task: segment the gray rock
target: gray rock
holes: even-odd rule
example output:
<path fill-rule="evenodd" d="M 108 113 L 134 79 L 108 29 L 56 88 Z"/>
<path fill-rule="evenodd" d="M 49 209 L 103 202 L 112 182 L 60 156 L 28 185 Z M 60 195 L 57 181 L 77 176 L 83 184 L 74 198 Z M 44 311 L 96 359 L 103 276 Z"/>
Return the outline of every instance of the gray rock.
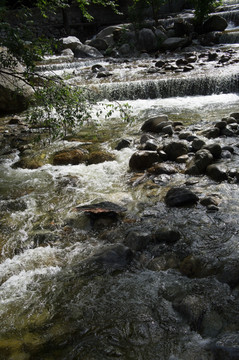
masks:
<path fill-rule="evenodd" d="M 164 50 L 176 50 L 177 48 L 181 48 L 186 46 L 190 44 L 190 42 L 189 38 L 174 37 L 170 37 L 163 42 L 161 46 Z"/>
<path fill-rule="evenodd" d="M 114 245 L 110 246 L 104 250 L 97 253 L 91 258 L 90 263 L 93 263 L 108 271 L 122 270 L 128 265 L 129 265 L 133 258 L 133 254 L 131 250 L 127 247 L 121 244 L 117 244 L 119 245 Z"/>
<path fill-rule="evenodd" d="M 213 162 L 213 156 L 209 150 L 205 149 L 202 149 L 196 152 L 194 161 L 196 166 L 198 169 L 200 173 L 204 173 L 205 169 L 206 171 L 207 166 Z"/>
<path fill-rule="evenodd" d="M 107 43 L 104 39 L 100 38 L 95 38 L 93 39 L 86 44 L 88 45 L 95 48 L 100 51 L 104 51 L 108 48 L 108 44 Z"/>
<path fill-rule="evenodd" d="M 152 234 L 149 232 L 145 231 L 141 229 L 133 229 L 128 233 L 124 242 L 126 246 L 128 246 L 131 250 L 138 251 L 144 250 L 151 241 L 152 243 Z"/>
<path fill-rule="evenodd" d="M 165 146 L 164 150 L 167 155 L 170 161 L 171 160 L 175 160 L 179 157 L 188 153 L 188 149 L 187 145 L 181 142 L 172 142 Z"/>
<path fill-rule="evenodd" d="M 115 149 L 119 151 L 120 150 L 124 148 L 126 148 L 130 146 L 131 142 L 131 141 L 127 139 L 124 139 L 120 140 L 120 141 L 115 148 Z"/>
<path fill-rule="evenodd" d="M 72 57 L 73 58 L 74 57 L 74 53 L 73 52 L 70 48 L 65 48 L 67 49 L 63 49 L 61 52 L 61 55 L 64 56 Z"/>
<path fill-rule="evenodd" d="M 204 132 L 205 137 L 209 138 L 207 139 L 216 138 L 220 136 L 220 129 L 218 128 L 211 128 L 213 129 L 209 129 Z"/>
<path fill-rule="evenodd" d="M 228 179 L 227 172 L 222 166 L 216 164 L 212 164 L 208 166 L 206 170 L 206 174 L 211 178 L 216 181 L 220 182 Z"/>
<path fill-rule="evenodd" d="M 101 52 L 95 48 L 88 45 L 77 45 L 74 49 L 74 56 L 77 58 L 89 58 L 87 57 L 94 58 L 102 58 L 103 56 Z"/>
<path fill-rule="evenodd" d="M 207 33 L 209 32 L 218 31 L 224 31 L 228 25 L 227 21 L 221 16 L 219 15 L 212 15 L 214 16 L 210 16 L 203 24 L 203 31 Z"/>
<path fill-rule="evenodd" d="M 160 157 L 158 153 L 155 151 L 136 151 L 131 157 L 129 161 L 129 165 L 130 169 L 135 170 L 145 170 L 149 168 L 156 162 L 160 161 Z"/>
<path fill-rule="evenodd" d="M 148 139 L 150 140 L 147 140 L 144 146 L 144 150 L 148 150 L 155 151 L 158 149 L 158 145 L 159 146 L 157 141 L 153 139 Z"/>
<path fill-rule="evenodd" d="M 154 234 L 154 240 L 158 243 L 163 242 L 170 243 L 174 243 L 180 240 L 181 236 L 180 232 L 176 230 L 170 230 L 162 228 L 163 229 L 158 229 Z"/>
<path fill-rule="evenodd" d="M 167 39 L 167 35 L 161 30 L 160 29 L 156 29 L 155 32 L 155 36 L 156 34 L 157 41 L 159 45 L 164 41 Z"/>
<path fill-rule="evenodd" d="M 167 122 L 168 120 L 168 116 L 164 114 L 160 114 L 162 115 L 158 115 L 157 117 L 151 118 L 145 121 L 141 128 L 142 131 L 151 132 L 160 132 L 158 126 L 163 122 Z"/>
<path fill-rule="evenodd" d="M 186 188 L 176 187 L 172 187 L 167 193 L 165 198 L 165 202 L 167 206 L 172 207 L 178 207 L 186 205 L 192 205 L 196 203 L 199 199 L 197 195 L 190 190 Z"/>
<path fill-rule="evenodd" d="M 171 135 L 173 134 L 173 129 L 172 125 L 167 125 L 162 128 L 162 132 L 166 134 Z"/>
<path fill-rule="evenodd" d="M 60 41 L 60 44 L 62 49 L 66 49 L 68 48 L 74 51 L 75 50 L 77 46 L 82 45 L 82 43 L 77 37 L 73 36 L 67 36 L 69 37 L 62 38 L 58 41 Z"/>
<path fill-rule="evenodd" d="M 198 139 L 194 139 L 192 143 L 192 149 L 195 151 L 197 151 L 201 149 L 205 144 L 206 143 L 202 140 L 197 138 Z"/>
<path fill-rule="evenodd" d="M 159 163 L 157 164 L 148 169 L 148 173 L 149 172 L 155 175 L 159 175 L 164 174 L 171 175 L 177 173 L 177 171 L 174 165 L 163 163 L 165 164 Z"/>
<path fill-rule="evenodd" d="M 155 34 L 151 29 L 147 28 L 144 28 L 139 31 L 138 40 L 138 49 L 140 50 L 144 50 L 147 52 L 151 52 L 156 50 L 157 48 L 157 39 Z"/>
<path fill-rule="evenodd" d="M 233 112 L 235 113 L 231 113 L 230 116 L 231 117 L 236 118 L 234 119 L 239 120 L 239 112 Z"/>
<path fill-rule="evenodd" d="M 219 159 L 221 157 L 222 149 L 220 145 L 218 144 L 207 144 L 209 145 L 204 145 L 203 148 L 204 149 L 208 150 L 212 154 L 214 159 Z"/>

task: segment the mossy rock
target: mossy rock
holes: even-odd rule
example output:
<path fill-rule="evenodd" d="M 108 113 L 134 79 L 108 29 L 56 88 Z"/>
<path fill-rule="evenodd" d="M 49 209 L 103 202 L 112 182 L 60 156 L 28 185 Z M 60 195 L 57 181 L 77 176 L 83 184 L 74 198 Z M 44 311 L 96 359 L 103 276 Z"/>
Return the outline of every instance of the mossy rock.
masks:
<path fill-rule="evenodd" d="M 105 151 L 100 150 L 98 151 L 94 151 L 90 153 L 89 158 L 87 164 L 89 165 L 93 164 L 97 164 L 102 163 L 106 161 L 111 161 L 115 160 L 115 155 L 114 155 L 110 153 Z"/>
<path fill-rule="evenodd" d="M 77 165 L 86 162 L 88 158 L 88 154 L 84 151 L 79 149 L 67 149 L 69 150 L 64 150 L 57 153 L 53 155 L 53 157 L 52 161 L 53 165 Z"/>
<path fill-rule="evenodd" d="M 31 170 L 39 168 L 43 166 L 44 164 L 44 162 L 40 159 L 34 159 L 29 157 L 25 157 L 21 159 L 13 165 L 13 168 L 18 168 L 29 169 Z"/>

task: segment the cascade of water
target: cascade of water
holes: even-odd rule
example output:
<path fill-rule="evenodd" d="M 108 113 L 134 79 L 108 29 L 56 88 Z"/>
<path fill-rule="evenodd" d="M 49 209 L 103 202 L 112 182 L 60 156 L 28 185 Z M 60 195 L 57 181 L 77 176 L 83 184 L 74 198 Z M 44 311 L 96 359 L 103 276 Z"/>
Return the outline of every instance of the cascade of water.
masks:
<path fill-rule="evenodd" d="M 95 85 L 92 87 L 96 94 L 96 96 L 99 100 L 106 99 L 110 100 L 145 99 L 164 98 L 177 96 L 198 95 L 204 95 L 237 92 L 239 91 L 239 74 L 236 72 L 215 78 L 215 75 L 207 76 L 200 76 L 184 78 L 175 78 L 154 80 L 150 80 L 119 83 L 112 83 L 102 84 L 97 87 Z"/>

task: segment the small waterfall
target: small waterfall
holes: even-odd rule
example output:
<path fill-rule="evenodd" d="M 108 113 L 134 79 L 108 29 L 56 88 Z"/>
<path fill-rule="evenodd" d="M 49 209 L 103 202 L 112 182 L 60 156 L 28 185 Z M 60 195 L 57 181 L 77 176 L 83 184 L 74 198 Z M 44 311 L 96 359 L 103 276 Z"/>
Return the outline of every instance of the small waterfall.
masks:
<path fill-rule="evenodd" d="M 107 99 L 111 101 L 116 100 L 124 100 L 147 99 L 163 98 L 179 96 L 184 96 L 205 95 L 225 93 L 235 92 L 239 91 L 239 73 L 233 73 L 229 75 L 223 75 L 217 78 L 215 75 L 207 76 L 198 76 L 187 78 L 176 78 L 152 80 L 128 82 L 122 83 L 113 83 L 103 84 L 96 86 L 92 86 L 92 90 L 96 93 L 96 98 L 100 100 Z"/>
<path fill-rule="evenodd" d="M 239 29 L 235 30 L 230 30 L 226 31 L 221 35 L 220 39 L 220 43 L 223 44 L 238 44 L 239 42 Z"/>
<path fill-rule="evenodd" d="M 231 22 L 235 25 L 233 26 L 238 26 L 239 24 L 239 11 L 237 8 L 236 10 L 226 11 L 222 11 L 218 13 L 221 16 L 226 19 L 229 24 Z"/>

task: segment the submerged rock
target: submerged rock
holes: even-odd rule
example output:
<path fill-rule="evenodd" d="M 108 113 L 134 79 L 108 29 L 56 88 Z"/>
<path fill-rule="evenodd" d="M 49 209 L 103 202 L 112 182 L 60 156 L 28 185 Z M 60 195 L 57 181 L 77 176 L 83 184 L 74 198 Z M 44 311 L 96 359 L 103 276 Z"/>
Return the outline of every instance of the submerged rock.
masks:
<path fill-rule="evenodd" d="M 109 271 L 122 270 L 128 266 L 129 265 L 133 258 L 133 252 L 127 247 L 121 244 L 117 244 L 119 245 L 114 245 L 107 248 L 102 251 L 102 250 L 94 255 L 91 259 L 90 262 L 101 266 L 105 270 Z"/>
<path fill-rule="evenodd" d="M 178 207 L 186 205 L 192 205 L 196 203 L 199 199 L 197 195 L 187 188 L 173 187 L 167 193 L 165 198 L 165 202 L 167 206 L 172 207 Z"/>
<path fill-rule="evenodd" d="M 81 163 L 84 163 L 88 158 L 88 154 L 82 150 L 76 149 L 71 149 L 63 151 L 56 153 L 53 157 L 53 165 L 69 165 L 69 164 L 73 165 L 77 165 Z"/>
<path fill-rule="evenodd" d="M 87 163 L 89 165 L 102 163 L 106 161 L 111 161 L 115 160 L 115 156 L 107 151 L 100 150 L 98 151 L 94 151 L 90 153 L 88 158 Z"/>

